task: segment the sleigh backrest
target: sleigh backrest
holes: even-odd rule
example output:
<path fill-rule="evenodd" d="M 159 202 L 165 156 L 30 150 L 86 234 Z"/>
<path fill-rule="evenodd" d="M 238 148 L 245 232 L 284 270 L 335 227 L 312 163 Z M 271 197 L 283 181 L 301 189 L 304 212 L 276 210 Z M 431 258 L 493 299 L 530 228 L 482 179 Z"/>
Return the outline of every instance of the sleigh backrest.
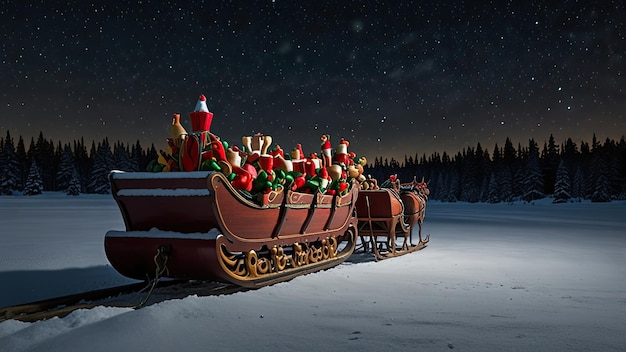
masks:
<path fill-rule="evenodd" d="M 370 190 L 360 191 L 356 206 L 357 208 L 357 213 L 359 218 L 388 218 L 400 215 L 402 214 L 402 204 L 399 198 L 399 196 L 390 189 L 381 189 L 377 190 Z"/>

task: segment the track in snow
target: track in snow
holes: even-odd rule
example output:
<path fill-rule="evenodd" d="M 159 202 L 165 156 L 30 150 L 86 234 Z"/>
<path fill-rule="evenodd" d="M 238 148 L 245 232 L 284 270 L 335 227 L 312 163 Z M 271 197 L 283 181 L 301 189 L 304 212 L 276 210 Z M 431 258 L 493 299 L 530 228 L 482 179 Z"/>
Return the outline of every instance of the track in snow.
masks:
<path fill-rule="evenodd" d="M 88 309 L 98 306 L 137 308 L 171 299 L 183 298 L 190 295 L 207 296 L 230 294 L 248 290 L 239 286 L 219 282 L 199 281 L 160 281 L 149 295 L 149 285 L 145 282 L 92 291 L 44 300 L 0 309 L 0 322 L 12 319 L 27 322 L 33 322 L 54 317 L 63 317 L 78 309 Z"/>

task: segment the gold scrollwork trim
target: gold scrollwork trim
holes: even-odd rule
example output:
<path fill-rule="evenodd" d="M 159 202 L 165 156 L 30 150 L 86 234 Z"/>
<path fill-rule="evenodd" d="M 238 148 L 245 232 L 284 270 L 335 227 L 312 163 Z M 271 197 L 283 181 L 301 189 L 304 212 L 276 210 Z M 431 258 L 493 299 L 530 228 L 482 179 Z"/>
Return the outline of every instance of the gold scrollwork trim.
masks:
<path fill-rule="evenodd" d="M 223 244 L 220 247 L 219 255 L 229 275 L 240 280 L 254 279 L 274 273 L 278 273 L 291 268 L 297 268 L 331 259 L 337 257 L 338 241 L 335 237 L 327 237 L 318 242 L 306 244 L 294 243 L 291 247 L 290 255 L 286 253 L 285 249 L 281 246 L 275 246 L 270 249 L 269 253 L 261 254 L 253 250 L 244 253 L 236 254 L 230 253 Z"/>

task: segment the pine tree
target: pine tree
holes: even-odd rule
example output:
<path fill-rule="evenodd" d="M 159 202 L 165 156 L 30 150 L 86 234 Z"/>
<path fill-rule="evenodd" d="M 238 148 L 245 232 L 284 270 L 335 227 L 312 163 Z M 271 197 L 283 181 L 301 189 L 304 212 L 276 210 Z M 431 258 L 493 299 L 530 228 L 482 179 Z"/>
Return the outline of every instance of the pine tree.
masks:
<path fill-rule="evenodd" d="M 499 196 L 498 188 L 498 184 L 497 184 L 495 175 L 496 174 L 492 173 L 489 180 L 489 184 L 487 192 L 487 197 L 486 201 L 489 203 L 499 203 L 501 200 Z"/>
<path fill-rule="evenodd" d="M 145 171 L 149 162 L 153 160 L 157 159 L 158 155 L 155 147 L 154 144 L 151 144 L 151 147 L 148 149 L 143 157 L 139 170 Z"/>
<path fill-rule="evenodd" d="M 603 147 L 603 152 L 606 165 L 606 176 L 609 182 L 609 190 L 610 194 L 617 195 L 621 188 L 622 181 L 622 177 L 620 174 L 620 169 L 622 161 L 620 158 L 620 152 L 618 147 L 615 142 L 607 138 Z"/>
<path fill-rule="evenodd" d="M 543 178 L 539 164 L 538 150 L 535 142 L 531 138 L 529 145 L 529 151 L 526 169 L 526 176 L 523 182 L 524 187 L 521 198 L 526 201 L 529 202 L 533 200 L 540 199 L 545 197 L 544 191 Z"/>
<path fill-rule="evenodd" d="M 62 155 L 61 155 L 56 175 L 56 190 L 66 191 L 69 186 L 70 180 L 73 176 L 73 174 L 76 170 L 76 166 L 74 162 L 73 154 L 69 145 L 65 145 Z"/>
<path fill-rule="evenodd" d="M 85 191 L 87 189 L 83 186 L 86 184 L 92 169 L 92 161 L 89 156 L 83 138 L 81 138 L 80 141 L 74 141 L 74 159 L 82 187 L 81 191 Z"/>
<path fill-rule="evenodd" d="M 143 162 L 142 160 L 143 156 L 143 151 L 139 141 L 137 141 L 135 145 L 132 146 L 131 151 L 131 169 L 128 171 L 132 171 L 136 172 L 146 168 L 142 168 L 141 166 Z"/>
<path fill-rule="evenodd" d="M 459 200 L 474 203 L 479 201 L 481 183 L 479 166 L 477 160 L 474 149 L 469 147 L 462 158 L 462 166 L 460 190 L 460 195 Z"/>
<path fill-rule="evenodd" d="M 16 154 L 12 138 L 7 130 L 7 135 L 2 145 L 0 145 L 0 194 L 9 195 L 20 189 L 21 181 L 21 175 L 19 161 Z"/>
<path fill-rule="evenodd" d="M 569 173 L 564 161 L 561 160 L 557 169 L 554 191 L 553 203 L 563 203 L 567 202 L 571 198 L 570 191 L 569 191 L 571 187 L 570 182 Z"/>
<path fill-rule="evenodd" d="M 618 200 L 626 200 L 626 178 L 624 178 L 622 182 L 621 189 L 616 198 Z"/>
<path fill-rule="evenodd" d="M 119 142 L 115 144 L 113 153 L 115 169 L 123 171 L 133 171 L 133 164 L 129 153 L 126 147 Z"/>
<path fill-rule="evenodd" d="M 581 166 L 577 166 L 574 176 L 571 187 L 571 197 L 579 200 L 579 201 L 585 197 L 585 178 Z"/>
<path fill-rule="evenodd" d="M 23 192 L 23 194 L 29 196 L 42 194 L 44 189 L 43 182 L 36 160 L 33 159 Z"/>
<path fill-rule="evenodd" d="M 437 187 L 433 187 L 435 188 L 430 192 L 429 199 L 433 199 L 440 200 L 443 198 L 443 187 L 445 180 L 444 175 L 442 172 L 438 174 L 436 181 Z"/>
<path fill-rule="evenodd" d="M 445 190 L 442 195 L 441 201 L 446 202 L 457 202 L 459 198 L 458 199 L 459 189 L 459 181 L 458 172 L 453 169 L 449 171 L 451 172 L 446 173 L 445 178 L 444 184 L 445 186 Z"/>
<path fill-rule="evenodd" d="M 26 180 L 28 165 L 26 154 L 25 145 L 22 136 L 20 136 L 16 147 L 16 151 L 17 163 L 19 170 L 19 178 L 17 188 L 18 191 L 22 191 Z"/>
<path fill-rule="evenodd" d="M 5 170 L 6 166 L 6 159 L 7 159 L 5 155 L 4 148 L 0 148 L 0 195 L 8 195 L 12 194 L 12 188 L 8 180 L 7 174 Z M 4 144 L 4 140 L 0 140 L 0 145 Z"/>
<path fill-rule="evenodd" d="M 479 199 L 483 202 L 487 201 L 489 184 L 490 179 L 493 169 L 491 163 L 491 159 L 487 150 L 483 150 L 479 142 L 476 149 L 476 155 L 478 167 L 478 179 L 477 181 L 480 187 L 479 190 Z"/>
<path fill-rule="evenodd" d="M 603 160 L 600 158 L 599 165 L 600 169 L 596 171 L 598 171 L 596 175 L 595 182 L 595 186 L 591 196 L 591 202 L 609 202 L 611 199 L 610 190 L 611 188 L 609 180 L 606 174 L 606 168 Z"/>
<path fill-rule="evenodd" d="M 510 166 L 515 162 L 516 158 L 516 151 L 513 145 L 511 140 L 507 136 L 502 152 L 502 157 L 504 162 Z"/>
<path fill-rule="evenodd" d="M 521 199 L 525 191 L 525 180 L 527 172 L 526 167 L 528 160 L 528 152 L 524 150 L 520 144 L 518 143 L 517 158 L 513 160 L 510 164 L 513 178 L 512 179 L 512 190 L 514 199 Z"/>
<path fill-rule="evenodd" d="M 499 193 L 499 197 L 501 201 L 510 202 L 513 200 L 513 178 L 510 170 L 506 165 L 502 169 L 497 172 L 496 176 L 496 180 L 498 184 Z"/>
<path fill-rule="evenodd" d="M 54 166 L 54 143 L 45 139 L 43 136 L 43 132 L 40 131 L 37 141 L 35 145 L 34 157 L 40 170 L 41 179 L 45 190 L 54 190 L 55 177 L 56 173 Z"/>
<path fill-rule="evenodd" d="M 110 192 L 110 186 L 108 176 L 114 166 L 113 156 L 109 144 L 108 139 L 105 139 L 98 147 L 94 157 L 94 164 L 87 188 L 89 193 L 106 194 Z"/>
<path fill-rule="evenodd" d="M 547 144 L 544 143 L 544 148 L 542 152 L 542 156 L 540 162 L 542 172 L 544 179 L 544 192 L 550 194 L 554 192 L 554 186 L 556 178 L 556 174 L 557 170 L 560 160 L 559 153 L 559 149 L 555 142 L 553 135 L 551 133 L 549 140 Z"/>
<path fill-rule="evenodd" d="M 524 168 L 517 168 L 515 173 L 513 174 L 512 181 L 512 198 L 516 200 L 521 199 L 524 192 L 524 185 L 527 172 Z"/>
<path fill-rule="evenodd" d="M 81 188 L 80 178 L 78 174 L 78 171 L 74 168 L 71 175 L 68 185 L 67 189 L 66 194 L 69 195 L 75 196 L 80 194 L 81 192 L 82 186 Z"/>
<path fill-rule="evenodd" d="M 479 190 L 479 201 L 482 202 L 486 202 L 489 197 L 490 177 L 485 179 L 481 179 L 481 184 Z M 497 188 L 497 183 L 496 186 Z"/>

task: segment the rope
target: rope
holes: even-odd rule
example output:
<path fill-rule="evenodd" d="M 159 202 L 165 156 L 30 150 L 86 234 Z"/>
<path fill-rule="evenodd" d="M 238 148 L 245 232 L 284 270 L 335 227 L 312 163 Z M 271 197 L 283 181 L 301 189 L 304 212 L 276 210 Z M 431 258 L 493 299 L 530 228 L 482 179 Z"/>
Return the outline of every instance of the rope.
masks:
<path fill-rule="evenodd" d="M 162 274 L 167 271 L 169 274 L 169 270 L 167 267 L 167 262 L 170 256 L 165 252 L 169 252 L 165 246 L 160 246 L 157 251 L 153 259 L 156 267 L 155 272 L 155 276 L 153 280 L 149 290 L 146 296 L 139 304 L 134 307 L 134 309 L 138 309 L 144 306 L 147 302 L 160 279 Z"/>

